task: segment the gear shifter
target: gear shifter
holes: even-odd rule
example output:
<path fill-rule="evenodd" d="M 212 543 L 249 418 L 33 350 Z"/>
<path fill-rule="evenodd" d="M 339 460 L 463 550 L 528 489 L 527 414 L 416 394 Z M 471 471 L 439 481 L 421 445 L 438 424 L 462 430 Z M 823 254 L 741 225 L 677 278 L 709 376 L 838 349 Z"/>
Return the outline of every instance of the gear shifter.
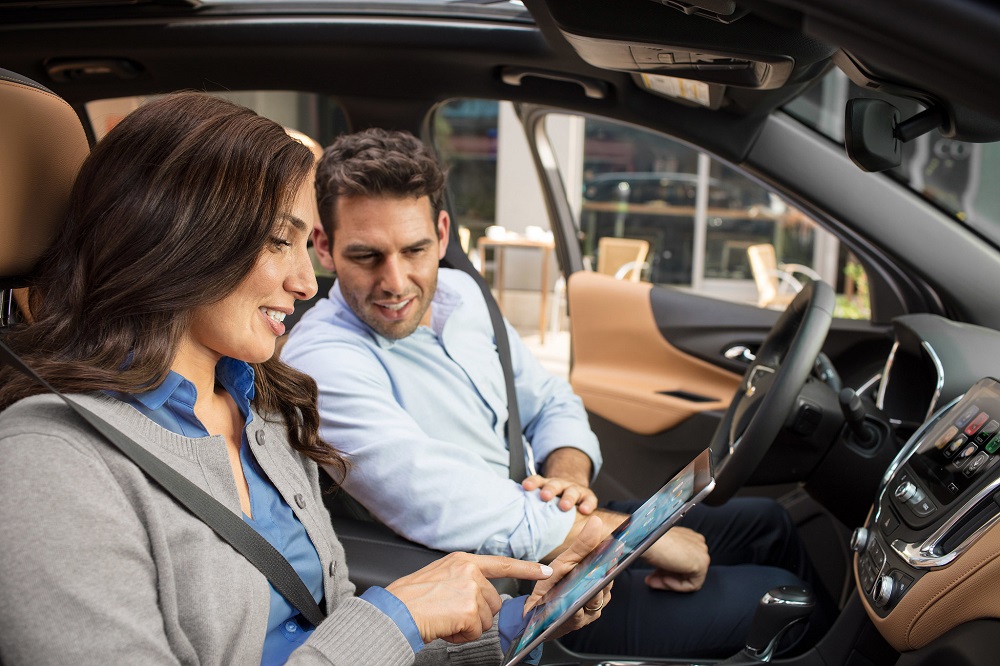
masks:
<path fill-rule="evenodd" d="M 856 441 L 862 448 L 872 448 L 879 442 L 876 432 L 865 424 L 866 411 L 860 397 L 850 388 L 845 388 L 840 391 L 838 398 L 841 407 L 847 424 L 854 435 Z"/>
<path fill-rule="evenodd" d="M 768 591 L 760 601 L 748 634 L 746 647 L 738 654 L 720 664 L 737 664 L 760 663 L 770 661 L 779 640 L 793 624 L 808 617 L 817 603 L 815 597 L 808 588 L 797 586 L 781 586 Z"/>

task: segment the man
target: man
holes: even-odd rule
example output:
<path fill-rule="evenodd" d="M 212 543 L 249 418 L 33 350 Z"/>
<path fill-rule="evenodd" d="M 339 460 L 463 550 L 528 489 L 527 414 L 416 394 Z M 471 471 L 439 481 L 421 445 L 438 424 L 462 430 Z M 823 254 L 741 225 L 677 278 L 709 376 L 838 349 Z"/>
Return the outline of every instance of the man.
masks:
<path fill-rule="evenodd" d="M 566 382 L 546 373 L 507 324 L 524 437 L 540 472 L 519 484 L 509 479 L 509 458 L 504 431 L 507 418 L 505 383 L 484 298 L 471 276 L 437 266 L 449 241 L 450 219 L 442 204 L 445 176 L 432 154 L 418 139 L 406 133 L 371 130 L 339 138 L 324 154 L 317 171 L 317 195 L 322 224 L 312 238 L 320 263 L 337 273 L 336 285 L 299 321 L 282 352 L 284 360 L 318 380 L 323 437 L 347 455 L 352 467 L 342 486 L 380 521 L 408 539 L 442 550 L 462 550 L 546 561 L 561 552 L 579 531 L 588 514 L 599 514 L 608 532 L 628 515 L 599 507 L 589 484 L 600 469 L 601 453 L 582 404 Z M 616 581 L 614 603 L 604 610 L 604 619 L 564 640 L 570 647 L 589 652 L 651 656 L 724 657 L 741 649 L 757 601 L 773 585 L 802 584 L 808 565 L 788 515 L 774 502 L 743 499 L 719 508 L 698 507 L 646 552 L 644 565 L 634 566 Z"/>

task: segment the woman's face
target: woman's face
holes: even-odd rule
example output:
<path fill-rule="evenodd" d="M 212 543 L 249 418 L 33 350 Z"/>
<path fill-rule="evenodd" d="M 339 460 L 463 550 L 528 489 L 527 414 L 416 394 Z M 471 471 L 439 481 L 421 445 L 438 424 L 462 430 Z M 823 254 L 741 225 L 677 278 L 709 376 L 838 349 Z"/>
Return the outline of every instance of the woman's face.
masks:
<path fill-rule="evenodd" d="M 237 289 L 221 301 L 195 309 L 191 327 L 181 353 L 202 355 L 212 368 L 222 355 L 253 363 L 265 362 L 274 354 L 277 339 L 285 333 L 284 318 L 292 313 L 296 301 L 310 298 L 318 291 L 312 264 L 307 249 L 307 242 L 318 219 L 312 178 L 310 175 L 299 189 L 290 210 L 285 211 L 271 238 L 263 249 L 254 267 Z"/>

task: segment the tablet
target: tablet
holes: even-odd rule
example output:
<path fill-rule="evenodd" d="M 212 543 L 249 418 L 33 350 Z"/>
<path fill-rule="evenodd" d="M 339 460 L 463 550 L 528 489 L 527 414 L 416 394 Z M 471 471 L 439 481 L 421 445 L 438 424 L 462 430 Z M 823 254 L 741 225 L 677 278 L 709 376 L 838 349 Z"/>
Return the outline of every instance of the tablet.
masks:
<path fill-rule="evenodd" d="M 546 595 L 535 608 L 532 617 L 521 634 L 513 640 L 504 658 L 503 666 L 512 666 L 518 663 L 577 611 L 596 593 L 605 586 L 681 518 L 687 510 L 711 491 L 715 484 L 709 451 L 705 450 L 661 488 L 619 526 L 556 585 Z"/>

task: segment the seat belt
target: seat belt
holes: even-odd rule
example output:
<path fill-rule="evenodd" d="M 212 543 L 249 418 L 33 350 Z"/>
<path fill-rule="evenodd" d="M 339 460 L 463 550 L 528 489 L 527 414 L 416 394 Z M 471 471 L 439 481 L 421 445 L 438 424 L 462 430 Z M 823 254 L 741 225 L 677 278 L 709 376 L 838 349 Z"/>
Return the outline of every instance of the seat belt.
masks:
<path fill-rule="evenodd" d="M 489 311 L 506 386 L 508 417 L 506 425 L 506 433 L 510 457 L 509 477 L 519 485 L 530 473 L 535 473 L 533 460 L 529 472 L 520 421 L 509 340 L 502 314 L 486 280 L 475 268 L 461 249 L 461 244 L 457 242 L 450 242 L 446 250 L 444 261 L 451 267 L 462 271 L 470 275 L 480 288 Z"/>
<path fill-rule="evenodd" d="M 307 621 L 317 628 L 326 616 L 293 567 L 271 544 L 227 507 L 142 447 L 130 437 L 92 411 L 56 390 L 23 362 L 4 342 L 0 339 L 0 363 L 5 363 L 38 383 L 59 397 L 75 412 L 140 468 L 153 480 L 259 569 L 283 597 L 298 610 Z"/>

